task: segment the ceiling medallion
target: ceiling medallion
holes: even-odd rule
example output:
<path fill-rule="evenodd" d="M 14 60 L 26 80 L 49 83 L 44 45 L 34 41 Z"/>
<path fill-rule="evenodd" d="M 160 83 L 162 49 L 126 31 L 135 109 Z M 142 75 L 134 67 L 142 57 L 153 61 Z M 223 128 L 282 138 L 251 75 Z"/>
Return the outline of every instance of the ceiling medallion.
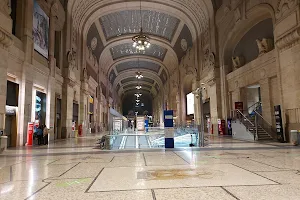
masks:
<path fill-rule="evenodd" d="M 142 30 L 143 24 L 142 15 L 141 4 L 141 0 L 140 2 L 140 16 L 141 26 L 140 31 L 141 29 L 140 33 L 132 38 L 133 42 L 133 47 L 140 51 L 144 51 L 145 49 L 150 47 L 151 43 L 150 45 L 150 40 L 148 36 L 143 33 L 143 28 Z"/>

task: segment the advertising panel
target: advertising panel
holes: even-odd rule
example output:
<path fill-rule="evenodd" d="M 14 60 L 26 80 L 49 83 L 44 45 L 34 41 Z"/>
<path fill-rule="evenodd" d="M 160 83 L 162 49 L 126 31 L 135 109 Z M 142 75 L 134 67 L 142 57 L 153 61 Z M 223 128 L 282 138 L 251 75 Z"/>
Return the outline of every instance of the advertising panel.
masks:
<path fill-rule="evenodd" d="M 144 124 L 145 126 L 144 117 L 137 117 L 137 127 L 138 131 L 142 131 L 146 128 L 145 127 Z"/>
<path fill-rule="evenodd" d="M 274 105 L 275 119 L 276 125 L 276 129 L 277 137 L 278 141 L 283 142 L 284 142 L 283 131 L 282 117 L 281 112 L 281 106 L 279 105 L 275 106 Z"/>
<path fill-rule="evenodd" d="M 38 52 L 43 56 L 48 59 L 49 39 L 49 18 L 39 5 L 36 0 L 34 0 L 33 20 L 33 33 L 34 49 Z"/>

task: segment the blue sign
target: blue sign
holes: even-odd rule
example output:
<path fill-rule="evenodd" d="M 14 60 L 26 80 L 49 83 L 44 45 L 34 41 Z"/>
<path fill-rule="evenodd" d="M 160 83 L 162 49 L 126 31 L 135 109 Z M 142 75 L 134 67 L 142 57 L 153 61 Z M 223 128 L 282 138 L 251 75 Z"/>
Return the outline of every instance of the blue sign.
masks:
<path fill-rule="evenodd" d="M 164 127 L 173 127 L 173 110 L 165 110 L 164 113 Z"/>
<path fill-rule="evenodd" d="M 145 121 L 145 128 L 146 132 L 148 132 L 149 122 L 149 120 L 147 118 Z"/>

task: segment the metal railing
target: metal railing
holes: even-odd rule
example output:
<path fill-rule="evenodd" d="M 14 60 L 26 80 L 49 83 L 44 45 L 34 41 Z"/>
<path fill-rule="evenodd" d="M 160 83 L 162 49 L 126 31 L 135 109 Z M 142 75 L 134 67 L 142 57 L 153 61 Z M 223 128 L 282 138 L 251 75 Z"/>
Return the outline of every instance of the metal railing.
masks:
<path fill-rule="evenodd" d="M 255 110 L 254 109 L 255 115 L 257 126 L 260 126 L 270 137 L 274 139 L 274 137 L 275 139 L 277 134 L 275 129 L 267 120 L 266 121 L 260 113 Z"/>
<path fill-rule="evenodd" d="M 199 140 L 198 133 L 198 129 L 193 127 L 187 127 L 184 126 L 180 127 L 167 129 L 165 128 L 152 128 L 146 132 L 125 131 L 120 133 L 121 132 L 110 132 L 110 134 L 105 136 L 105 140 L 100 143 L 101 139 L 99 140 L 100 144 L 99 144 L 101 148 L 110 150 L 125 149 L 130 149 L 135 148 L 133 149 L 146 148 L 161 148 L 165 147 L 165 136 L 167 131 L 172 131 L 174 138 L 174 142 L 175 148 L 180 147 L 198 146 Z"/>

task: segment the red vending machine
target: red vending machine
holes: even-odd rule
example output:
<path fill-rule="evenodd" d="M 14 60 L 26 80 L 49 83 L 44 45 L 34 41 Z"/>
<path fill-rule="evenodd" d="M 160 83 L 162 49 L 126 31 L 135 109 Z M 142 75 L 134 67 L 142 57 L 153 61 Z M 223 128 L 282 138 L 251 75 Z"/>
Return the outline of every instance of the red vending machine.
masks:
<path fill-rule="evenodd" d="M 225 135 L 226 134 L 225 130 L 226 132 L 225 124 L 225 120 L 218 119 L 218 131 L 219 135 Z"/>

